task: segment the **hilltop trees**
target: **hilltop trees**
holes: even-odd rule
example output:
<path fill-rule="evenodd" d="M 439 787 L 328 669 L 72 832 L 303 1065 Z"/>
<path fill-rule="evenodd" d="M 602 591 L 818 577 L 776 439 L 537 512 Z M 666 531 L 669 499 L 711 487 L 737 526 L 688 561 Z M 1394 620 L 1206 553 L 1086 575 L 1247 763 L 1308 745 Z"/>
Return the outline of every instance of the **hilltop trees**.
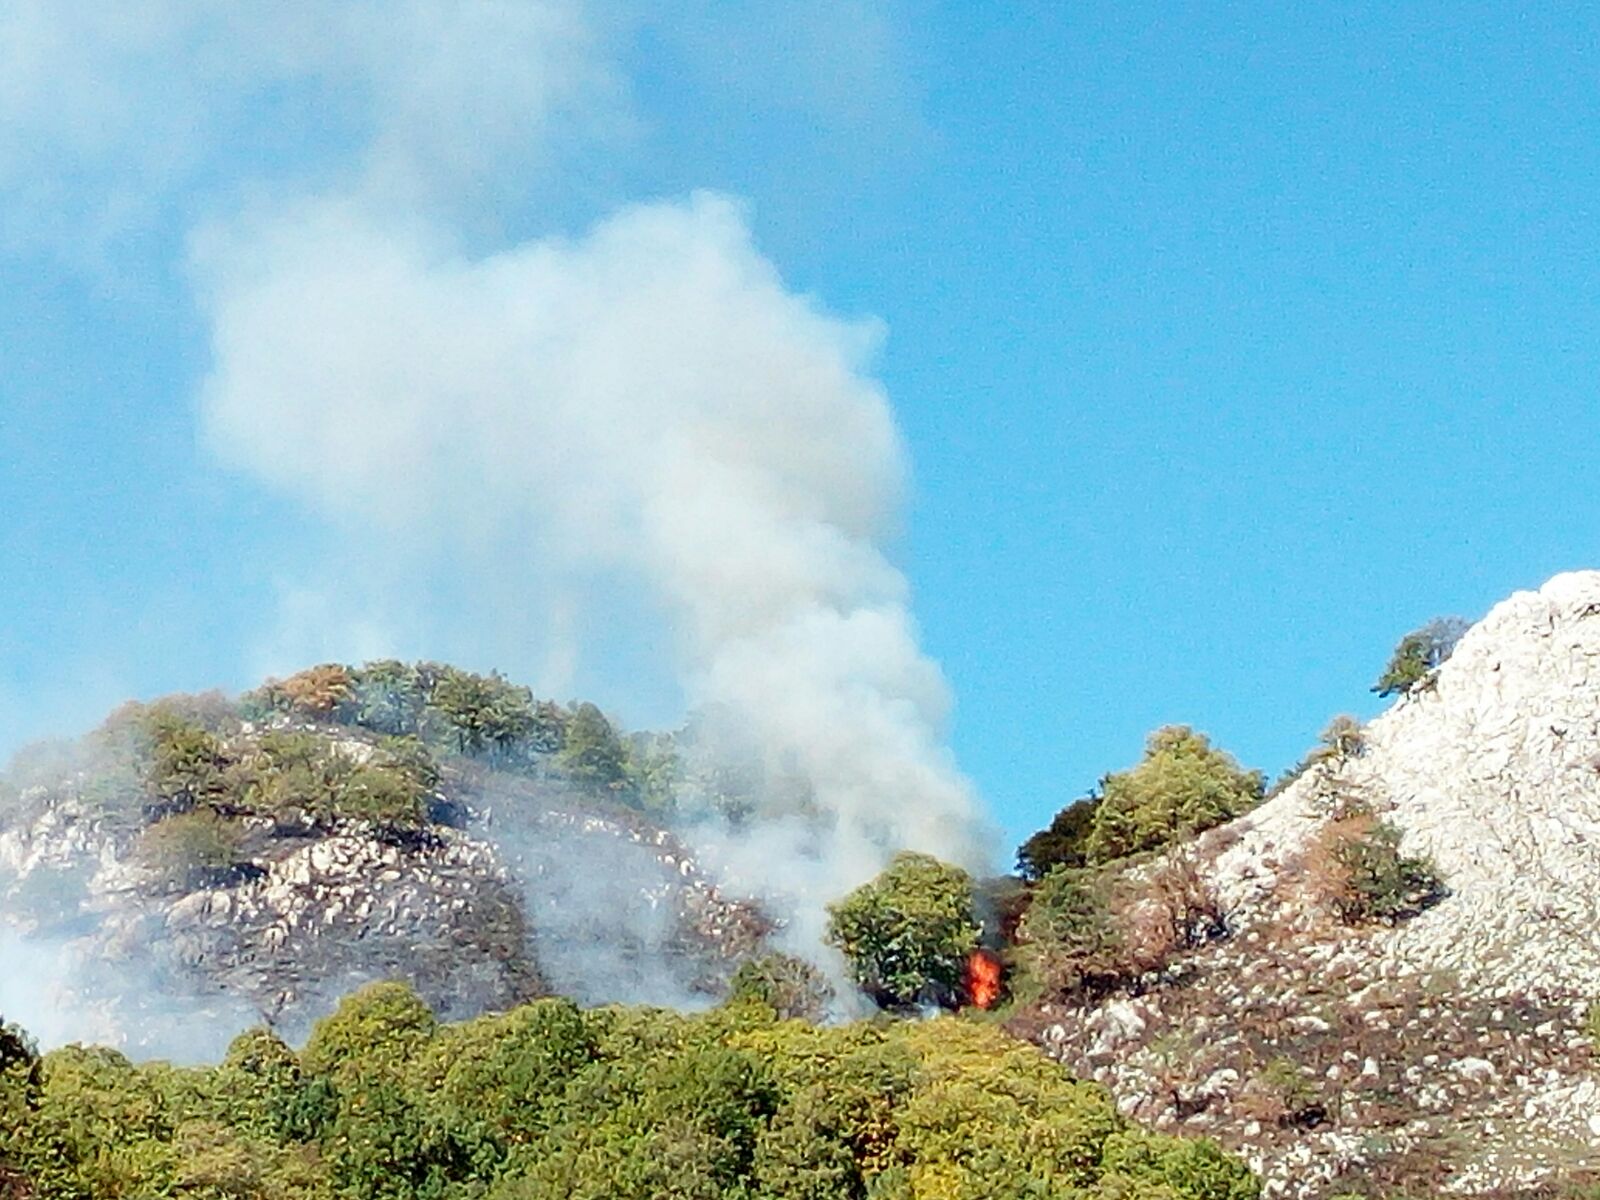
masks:
<path fill-rule="evenodd" d="M 1142 760 L 1131 769 L 1106 776 L 1097 791 L 1059 811 L 1049 827 L 1029 837 L 1017 851 L 1018 869 L 1025 879 L 1040 880 L 1053 869 L 1102 866 L 1124 858 L 1162 848 L 1238 816 L 1258 804 L 1264 795 L 1264 777 L 1260 771 L 1242 769 L 1235 758 L 1212 745 L 1208 737 L 1184 725 L 1166 726 L 1149 735 Z"/>
<path fill-rule="evenodd" d="M 1133 769 L 1106 777 L 1083 850 L 1091 863 L 1103 864 L 1122 857 L 1158 848 L 1236 817 L 1256 805 L 1263 798 L 1265 782 L 1261 772 L 1243 770 L 1232 756 L 1212 746 L 1207 736 L 1183 725 L 1160 728 L 1147 739 L 1144 757 Z"/>
<path fill-rule="evenodd" d="M 1023 842 L 1016 855 L 1018 871 L 1025 880 L 1038 881 L 1054 867 L 1079 868 L 1089 865 L 1086 842 L 1094 826 L 1095 815 L 1101 796 L 1097 792 L 1072 803 L 1058 812 L 1048 827 L 1035 833 Z"/>

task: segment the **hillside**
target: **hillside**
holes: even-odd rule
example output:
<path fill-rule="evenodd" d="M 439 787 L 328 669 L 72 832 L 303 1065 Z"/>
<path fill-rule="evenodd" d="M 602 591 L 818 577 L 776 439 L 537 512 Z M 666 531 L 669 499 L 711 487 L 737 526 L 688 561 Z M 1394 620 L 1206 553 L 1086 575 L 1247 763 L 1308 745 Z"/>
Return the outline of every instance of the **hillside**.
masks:
<path fill-rule="evenodd" d="M 1405 683 L 1389 710 L 1365 726 L 1343 718 L 1276 789 L 1188 726 L 1156 730 L 1138 767 L 1115 773 L 1023 847 L 1021 878 L 981 879 L 927 854 L 905 853 L 827 908 L 829 942 L 797 947 L 784 913 L 729 893 L 694 848 L 734 829 L 762 848 L 762 831 L 820 822 L 793 778 L 768 777 L 684 732 L 624 735 L 592 705 L 543 702 L 504 680 L 432 664 L 323 665 L 232 700 L 210 695 L 127 706 L 81 742 L 25 756 L 0 792 L 0 1012 L 53 1045 L 81 1037 L 223 1067 L 198 1072 L 209 1110 L 152 1066 L 19 1050 L 34 1134 L 54 1103 L 70 1125 L 90 1083 L 116 1096 L 160 1094 L 150 1178 L 180 1178 L 193 1122 L 247 1109 L 240 1060 L 267 1046 L 299 1108 L 204 1135 L 255 1162 L 260 1195 L 315 1159 L 302 1195 L 335 1181 L 348 1195 L 389 1195 L 341 1129 L 403 1145 L 411 1174 L 395 1196 L 554 1195 L 633 1171 L 639 1196 L 663 1194 L 658 1159 L 697 1164 L 708 1196 L 972 1197 L 1013 1174 L 1020 1194 L 1232 1200 L 1394 1195 L 1565 1196 L 1600 1179 L 1600 605 L 1600 572 L 1582 572 L 1508 598 Z M 512 1101 L 522 1068 L 485 1050 L 504 1034 L 536 1059 L 579 1037 L 551 1096 Z M 366 1105 L 379 1075 L 408 1122 L 373 1126 Z M 337 1069 L 316 1048 L 345 1028 L 366 1041 Z M 454 1046 L 488 1055 L 453 1084 L 443 1062 Z M 35 1172 L 62 1151 L 29 1142 L 11 1156 Z M 884 1011 L 868 1023 L 811 1024 L 875 1004 Z M 413 1031 L 398 1049 L 379 1035 L 397 1011 Z M 617 1001 L 706 1011 L 696 1017 L 604 1006 Z M 648 1131 L 641 1141 L 599 1112 L 610 1104 Z M 91 1138 L 70 1152 L 99 1163 L 105 1143 Z M 806 867 L 772 852 L 772 879 Z M 1257 1173 L 1246 1179 L 1212 1141 Z"/>
<path fill-rule="evenodd" d="M 1342 749 L 1315 759 L 1295 781 L 1247 815 L 1208 832 L 1188 854 L 1226 919 L 1226 933 L 1111 997 L 1040 1004 L 1015 1022 L 1066 1064 L 1111 1086 L 1123 1110 L 1168 1129 L 1214 1134 L 1245 1152 L 1265 1173 L 1269 1190 L 1299 1195 L 1449 1188 L 1466 1193 L 1549 1185 L 1600 1170 L 1600 1093 L 1586 1017 L 1600 989 L 1600 572 L 1566 574 L 1500 603 L 1462 639 L 1449 659 Z M 1328 852 L 1345 830 L 1377 820 L 1399 828 L 1401 851 L 1432 863 L 1444 889 L 1418 910 L 1356 929 L 1337 919 L 1328 902 Z"/>
<path fill-rule="evenodd" d="M 724 897 L 662 820 L 668 815 L 650 789 L 669 752 L 655 742 L 623 739 L 591 705 L 550 705 L 499 679 L 433 666 L 380 663 L 361 668 L 321 667 L 233 701 L 212 694 L 126 707 L 77 745 L 42 749 L 14 767 L 0 805 L 0 941 L 16 970 L 0 990 L 6 1013 L 52 1041 L 89 1038 L 191 1061 L 218 1054 L 237 1030 L 263 1019 L 295 1037 L 353 987 L 374 979 L 404 979 L 444 1017 L 465 1018 L 556 991 L 592 1003 L 643 999 L 705 1005 L 721 994 L 736 963 L 760 947 L 771 923 L 751 905 Z"/>

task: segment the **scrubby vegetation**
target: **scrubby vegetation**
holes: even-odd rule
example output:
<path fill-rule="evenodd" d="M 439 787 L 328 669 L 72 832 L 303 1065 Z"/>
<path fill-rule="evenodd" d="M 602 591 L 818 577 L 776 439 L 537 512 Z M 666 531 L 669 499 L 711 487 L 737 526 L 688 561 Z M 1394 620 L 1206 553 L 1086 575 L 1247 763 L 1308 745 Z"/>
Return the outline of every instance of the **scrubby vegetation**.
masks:
<path fill-rule="evenodd" d="M 1316 744 L 1293 766 L 1288 769 L 1275 781 L 1268 793 L 1269 797 L 1276 795 L 1315 768 L 1333 766 L 1349 759 L 1361 756 L 1366 750 L 1366 734 L 1362 721 L 1348 714 L 1340 714 L 1331 719 L 1319 736 Z"/>
<path fill-rule="evenodd" d="M 992 1197 L 1117 1197 L 1123 1200 L 1253 1200 L 1258 1186 L 1245 1168 L 1211 1143 L 1142 1132 L 1121 1116 L 1101 1088 L 1074 1081 L 1043 1055 L 992 1027 L 955 1018 L 824 1027 L 784 1020 L 748 995 L 700 1017 L 642 1009 L 580 1010 L 564 1000 L 548 1000 L 460 1025 L 441 1025 L 403 985 L 378 983 L 354 994 L 296 1052 L 265 1028 L 240 1035 L 219 1067 L 193 1069 L 134 1064 L 112 1050 L 71 1047 L 37 1057 L 26 1040 L 0 1028 L 0 1173 L 37 1200 L 149 1196 L 277 1200 L 312 1198 L 555 1200 L 800 1200 L 987 1200 Z"/>
<path fill-rule="evenodd" d="M 1446 894 L 1445 884 L 1432 862 L 1424 856 L 1407 856 L 1400 850 L 1401 831 L 1389 821 L 1382 820 L 1360 803 L 1337 809 L 1310 849 L 1310 870 L 1314 891 L 1345 924 L 1356 925 L 1375 923 L 1392 924 L 1423 911 Z"/>
<path fill-rule="evenodd" d="M 1055 868 L 1037 884 L 1016 932 L 1014 962 L 1021 975 L 1020 992 L 1047 995 L 1100 991 L 1126 983 L 1165 965 L 1176 951 L 1192 948 L 1220 934 L 1224 928 L 1220 908 L 1188 857 L 1180 855 L 1148 871 L 1128 871 L 1111 868 Z"/>
<path fill-rule="evenodd" d="M 1120 985 L 1163 966 L 1174 952 L 1220 934 L 1224 918 L 1183 847 L 1198 835 L 1251 809 L 1263 799 L 1264 779 L 1260 771 L 1247 770 L 1203 735 L 1186 726 L 1167 726 L 1150 734 L 1142 760 L 1131 769 L 1106 776 L 1093 794 L 1062 809 L 1047 828 L 1029 837 L 1017 851 L 1018 872 L 1028 886 L 1016 907 L 1013 990 L 1020 995 L 1049 996 Z M 1164 852 L 1171 856 L 1158 866 L 1154 859 Z"/>

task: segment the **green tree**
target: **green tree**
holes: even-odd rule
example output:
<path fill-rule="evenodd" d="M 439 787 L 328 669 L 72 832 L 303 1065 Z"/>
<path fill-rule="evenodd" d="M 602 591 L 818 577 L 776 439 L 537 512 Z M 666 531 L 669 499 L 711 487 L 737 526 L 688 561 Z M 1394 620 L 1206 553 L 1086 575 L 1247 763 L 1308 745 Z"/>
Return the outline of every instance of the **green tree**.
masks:
<path fill-rule="evenodd" d="M 1026 880 L 1038 880 L 1055 867 L 1077 868 L 1088 865 L 1086 842 L 1093 827 L 1095 814 L 1100 798 L 1097 793 L 1072 803 L 1058 812 L 1048 827 L 1033 834 L 1019 847 L 1016 858 L 1018 871 Z"/>
<path fill-rule="evenodd" d="M 422 732 L 427 703 L 427 695 L 417 670 L 398 660 L 386 659 L 366 663 L 352 672 L 352 700 L 353 718 L 356 723 L 382 734 L 394 736 L 417 736 Z"/>
<path fill-rule="evenodd" d="M 1470 627 L 1470 623 L 1459 617 L 1444 617 L 1434 619 L 1419 629 L 1405 635 L 1395 649 L 1383 672 L 1371 690 L 1383 697 L 1408 693 L 1450 657 L 1461 638 Z"/>
<path fill-rule="evenodd" d="M 441 714 L 455 735 L 458 750 L 469 755 L 491 754 L 502 759 L 514 759 L 524 752 L 548 752 L 553 748 L 559 725 L 553 707 L 536 703 L 529 689 L 512 684 L 497 673 L 480 675 L 450 667 L 440 668 L 429 692 L 429 705 Z"/>
<path fill-rule="evenodd" d="M 846 956 L 856 983 L 882 1006 L 895 1008 L 930 1002 L 952 1007 L 960 994 L 967 958 L 977 944 L 980 929 L 974 915 L 974 880 L 964 871 L 925 854 L 901 853 L 875 878 L 829 908 L 828 940 Z"/>
<path fill-rule="evenodd" d="M 25 1154 L 24 1133 L 29 1115 L 37 1103 L 40 1083 L 38 1052 L 32 1040 L 24 1031 L 0 1018 L 0 1197 L 6 1194 L 6 1173 L 15 1169 Z"/>
<path fill-rule="evenodd" d="M 597 706 L 586 702 L 575 707 L 566 729 L 565 743 L 557 758 L 561 766 L 573 779 L 593 787 L 614 790 L 624 787 L 628 779 L 629 753 L 612 725 Z"/>
<path fill-rule="evenodd" d="M 1104 864 L 1132 854 L 1155 850 L 1236 817 L 1259 803 L 1265 790 L 1262 772 L 1243 770 L 1232 756 L 1212 746 L 1208 738 L 1186 726 L 1167 726 L 1150 735 L 1142 761 L 1132 769 L 1106 777 L 1084 846 L 1085 856 L 1091 864 Z"/>
<path fill-rule="evenodd" d="M 228 774 L 231 760 L 219 738 L 202 726 L 184 719 L 164 709 L 152 709 L 148 728 L 150 740 L 150 761 L 146 781 L 152 808 L 158 812 L 182 812 L 217 801 L 229 791 Z"/>
<path fill-rule="evenodd" d="M 334 1076 L 346 1071 L 382 1068 L 398 1070 L 433 1037 L 438 1023 L 426 1004 L 407 984 L 391 981 L 368 984 L 345 998 L 333 1014 L 316 1023 L 301 1055 L 302 1067 L 308 1074 Z"/>

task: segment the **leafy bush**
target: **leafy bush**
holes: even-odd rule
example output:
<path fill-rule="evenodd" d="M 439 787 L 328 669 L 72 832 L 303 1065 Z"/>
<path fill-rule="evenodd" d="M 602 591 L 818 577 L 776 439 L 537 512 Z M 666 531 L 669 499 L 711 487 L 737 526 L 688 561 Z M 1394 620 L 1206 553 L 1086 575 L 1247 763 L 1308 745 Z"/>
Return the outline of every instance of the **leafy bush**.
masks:
<path fill-rule="evenodd" d="M 1411 692 L 1450 657 L 1461 638 L 1470 629 L 1470 623 L 1459 617 L 1437 618 L 1402 638 L 1381 675 L 1371 690 L 1383 697 Z"/>
<path fill-rule="evenodd" d="M 1311 868 L 1315 887 L 1344 923 L 1354 925 L 1373 923 L 1392 924 L 1419 913 L 1448 893 L 1432 861 L 1423 856 L 1406 856 L 1400 851 L 1401 831 L 1391 823 L 1379 819 L 1359 805 L 1343 811 L 1325 825 L 1311 851 Z"/>
<path fill-rule="evenodd" d="M 1366 748 L 1364 725 L 1358 719 L 1347 714 L 1340 714 L 1331 719 L 1319 736 L 1317 744 L 1296 764 L 1284 772 L 1273 784 L 1268 793 L 1269 797 L 1277 795 L 1313 768 L 1327 764 L 1334 764 L 1362 755 Z"/>
<path fill-rule="evenodd" d="M 1185 726 L 1167 726 L 1150 735 L 1142 761 L 1131 770 L 1106 777 L 1084 846 L 1084 854 L 1090 864 L 1102 864 L 1143 852 L 1155 850 L 1236 817 L 1261 802 L 1265 780 L 1259 771 L 1244 771 L 1232 756 L 1213 747 L 1206 736 Z"/>
<path fill-rule="evenodd" d="M 974 884 L 968 873 L 925 854 L 902 853 L 878 876 L 829 908 L 828 941 L 845 955 L 857 984 L 883 1007 L 898 1008 L 927 1002 L 952 1007 L 961 991 L 967 957 L 976 946 L 980 929 L 974 915 Z"/>
<path fill-rule="evenodd" d="M 1600 1003 L 1593 1003 L 1586 1009 L 1584 1021 L 1584 1032 L 1595 1051 L 1600 1051 Z"/>
<path fill-rule="evenodd" d="M 249 774 L 242 774 L 235 802 L 248 810 L 279 818 L 300 817 L 324 823 L 343 819 L 368 821 L 385 829 L 413 829 L 425 822 L 428 796 L 440 777 L 437 766 L 422 744 L 411 738 L 388 738 L 363 761 L 323 736 L 307 731 L 274 730 L 261 736 Z"/>
<path fill-rule="evenodd" d="M 1287 1128 L 1314 1126 L 1326 1118 L 1326 1109 L 1314 1076 L 1288 1058 L 1279 1057 L 1271 1060 L 1249 1081 L 1240 1099 L 1239 1112 L 1253 1119 Z"/>
<path fill-rule="evenodd" d="M 743 962 L 731 979 L 729 1004 L 756 1003 L 770 1010 L 780 1019 L 801 1019 L 815 1022 L 824 1018 L 835 993 L 822 972 L 803 959 L 784 954 L 774 953 Z"/>
<path fill-rule="evenodd" d="M 139 838 L 137 857 L 156 873 L 168 886 L 186 889 L 211 885 L 226 880 L 238 867 L 244 832 L 238 822 L 223 817 L 210 809 L 199 809 L 163 818 L 146 828 Z"/>

